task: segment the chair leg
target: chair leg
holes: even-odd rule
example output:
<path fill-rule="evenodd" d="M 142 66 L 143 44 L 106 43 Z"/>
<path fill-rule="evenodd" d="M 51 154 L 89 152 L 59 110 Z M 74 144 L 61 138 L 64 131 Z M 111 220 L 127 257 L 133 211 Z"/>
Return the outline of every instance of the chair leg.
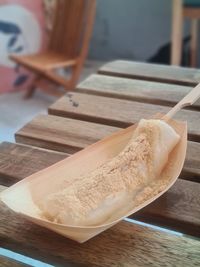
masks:
<path fill-rule="evenodd" d="M 65 91 L 58 90 L 58 85 L 54 84 L 51 82 L 45 79 L 40 79 L 37 83 L 36 81 L 36 86 L 43 91 L 53 96 L 58 97 L 63 96 L 65 93 Z"/>
<path fill-rule="evenodd" d="M 196 67 L 197 61 L 197 41 L 198 33 L 197 35 L 198 29 L 198 20 L 196 19 L 192 19 L 191 22 L 191 45 L 190 49 L 191 53 L 190 64 L 191 67 Z"/>
<path fill-rule="evenodd" d="M 179 65 L 181 64 L 182 46 L 182 39 L 183 21 L 183 13 L 182 0 L 173 0 L 172 25 L 172 37 L 171 56 L 171 64 L 174 65 Z"/>
<path fill-rule="evenodd" d="M 24 99 L 28 99 L 32 97 L 36 89 L 36 82 L 41 78 L 38 76 L 36 76 L 33 80 L 32 82 L 27 89 L 27 90 L 24 96 Z"/>
<path fill-rule="evenodd" d="M 28 99 L 32 97 L 36 89 L 35 83 L 32 83 L 29 87 L 24 96 L 24 99 Z"/>
<path fill-rule="evenodd" d="M 75 66 L 74 66 L 71 79 L 70 82 L 70 89 L 73 90 L 75 89 L 80 77 L 81 72 L 83 68 L 83 62 L 80 63 Z"/>

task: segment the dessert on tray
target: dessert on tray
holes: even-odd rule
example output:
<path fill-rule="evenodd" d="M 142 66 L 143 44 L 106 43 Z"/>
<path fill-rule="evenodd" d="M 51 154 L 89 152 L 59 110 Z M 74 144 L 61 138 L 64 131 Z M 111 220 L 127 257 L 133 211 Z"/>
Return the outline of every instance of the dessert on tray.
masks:
<path fill-rule="evenodd" d="M 149 192 L 155 188 L 148 186 L 152 183 L 161 183 L 159 177 L 167 162 L 170 153 L 179 141 L 180 137 L 171 126 L 161 120 L 146 120 L 142 119 L 139 123 L 130 140 L 123 150 L 117 155 L 94 170 L 76 178 L 74 183 L 65 188 L 65 181 L 63 181 L 63 189 L 48 195 L 38 204 L 43 217 L 53 222 L 70 225 L 85 226 L 94 226 L 107 222 L 112 215 L 120 210 L 129 211 L 130 207 L 129 203 L 133 203 L 138 200 L 138 196 L 148 188 L 147 193 L 152 194 L 156 192 Z"/>

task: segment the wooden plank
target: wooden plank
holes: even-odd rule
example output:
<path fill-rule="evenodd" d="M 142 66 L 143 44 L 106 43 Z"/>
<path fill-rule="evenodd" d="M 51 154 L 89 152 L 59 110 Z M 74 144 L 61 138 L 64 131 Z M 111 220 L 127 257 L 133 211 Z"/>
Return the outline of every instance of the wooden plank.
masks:
<path fill-rule="evenodd" d="M 0 255 L 0 266 L 3 267 L 26 267 L 31 266 L 26 264 L 25 264 L 18 261 L 16 261 L 13 259 L 8 258 Z"/>
<path fill-rule="evenodd" d="M 184 179 L 188 179 L 188 177 L 192 177 L 191 178 L 190 180 L 198 182 L 200 182 L 200 143 L 192 142 L 189 141 L 188 144 L 186 157 L 184 165 L 184 168 L 181 174 L 181 177 Z"/>
<path fill-rule="evenodd" d="M 72 153 L 76 152 L 82 148 L 88 146 L 88 145 L 97 141 L 118 130 L 118 128 L 109 126 L 103 126 L 99 124 L 91 123 L 83 121 L 76 120 L 65 118 L 49 115 L 50 116 L 43 115 L 39 115 L 17 132 L 15 136 L 17 141 L 25 144 L 32 145 L 39 147 L 46 148 L 54 150 L 68 153 Z"/>
<path fill-rule="evenodd" d="M 52 149 L 54 149 L 71 154 L 72 153 L 82 149 L 121 128 L 107 126 L 91 123 L 81 123 L 78 130 L 73 127 L 80 123 L 76 120 L 70 120 L 65 118 L 48 115 L 40 115 L 33 120 L 16 133 L 16 141 L 22 143 Z M 180 178 L 189 179 L 193 181 L 200 182 L 200 143 L 188 141 L 188 146 L 185 164 Z M 0 153 L 1 157 L 0 162 L 0 178 L 5 175 L 7 177 L 17 176 L 16 172 L 18 169 L 23 172 L 23 168 L 19 167 L 17 164 L 15 167 L 12 157 L 10 160 L 10 153 L 12 156 L 12 148 L 8 150 L 8 146 L 4 152 L 1 152 L 1 145 L 0 147 Z M 35 168 L 35 164 L 38 168 L 37 160 L 38 156 L 35 150 L 35 160 L 26 160 L 26 164 L 23 164 L 26 171 L 22 174 L 26 176 Z M 44 164 L 40 160 L 40 167 L 43 168 L 57 161 L 57 156 L 54 162 L 54 156 L 49 156 L 45 158 Z M 23 153 L 22 156 L 18 157 L 19 161 L 15 159 L 17 163 L 24 159 Z M 12 168 L 10 166 L 8 162 L 11 162 Z M 56 132 L 54 129 L 54 124 L 56 127 Z M 71 133 L 76 132 L 75 136 Z M 14 168 L 14 173 L 12 173 Z M 21 175 L 19 171 L 19 176 Z"/>
<path fill-rule="evenodd" d="M 36 148 L 35 147 L 16 144 L 5 142 L 0 145 L 0 183 L 7 186 L 12 184 L 30 175 L 59 161 L 63 159 L 68 156 L 68 154 Z"/>
<path fill-rule="evenodd" d="M 108 76 L 104 75 L 93 74 L 87 78 L 87 79 L 80 83 L 76 89 L 77 92 L 96 95 L 122 99 L 131 100 L 139 102 L 148 103 L 167 106 L 173 106 L 182 99 L 185 95 L 189 93 L 192 87 L 186 86 L 168 84 L 156 82 L 146 81 L 131 79 L 115 77 Z M 199 100 L 187 109 L 200 110 L 200 100 Z"/>
<path fill-rule="evenodd" d="M 200 189 L 200 184 L 188 181 L 182 180 L 177 180 L 175 184 L 162 196 L 157 200 L 152 203 L 131 217 L 142 221 L 158 225 L 188 234 L 200 237 L 200 215 L 199 211 L 200 205 L 200 199 L 199 195 Z"/>
<path fill-rule="evenodd" d="M 200 70 L 192 68 L 185 68 L 176 66 L 172 66 L 153 64 L 128 61 L 118 60 L 106 64 L 100 68 L 99 73 L 102 74 L 111 76 L 124 77 L 132 79 L 139 79 L 160 82 L 178 84 L 183 85 L 194 86 L 200 82 Z"/>
<path fill-rule="evenodd" d="M 110 125 L 118 127 L 127 127 L 143 118 L 147 118 L 152 117 L 155 113 L 159 112 L 164 114 L 168 112 L 170 108 L 158 105 L 143 103 L 135 102 L 131 101 L 98 96 L 78 93 L 71 93 L 70 98 L 66 95 L 61 98 L 56 102 L 49 108 L 49 113 L 54 115 L 61 116 L 99 123 Z M 185 110 L 181 110 L 174 118 L 185 121 L 186 119 L 188 122 L 188 127 L 189 139 L 193 141 L 200 141 L 200 129 L 198 121 L 199 121 L 199 112 L 195 111 Z M 76 102 L 76 105 L 71 104 Z"/>
<path fill-rule="evenodd" d="M 200 242 L 197 240 L 178 236 L 167 233 L 161 232 L 142 226 L 136 225 L 132 223 L 123 221 L 119 223 L 115 226 L 87 242 L 83 244 L 79 244 L 50 231 L 44 228 L 31 223 L 9 210 L 2 204 L 0 204 L 0 210 L 1 214 L 0 221 L 0 242 L 3 247 L 14 250 L 40 260 L 47 262 L 56 266 L 81 266 L 103 266 L 107 267 L 114 266 L 122 266 L 126 267 L 139 266 L 161 266 L 165 265 L 174 266 L 198 266 L 200 259 L 199 248 L 200 250 Z"/>
<path fill-rule="evenodd" d="M 186 233 L 191 235 L 200 236 L 200 215 L 199 217 L 200 201 L 199 195 L 200 189 L 200 185 L 192 182 L 184 181 L 180 179 L 175 184 L 165 195 L 157 200 L 146 208 L 142 210 L 133 216 L 133 218 L 152 223 L 161 225 L 167 228 L 171 227 L 172 229 Z M 30 161 L 26 161 L 26 168 L 19 169 L 24 163 L 23 157 L 24 155 L 24 150 L 20 148 L 16 148 L 18 145 L 14 145 L 10 144 L 11 145 L 10 149 L 7 143 L 8 156 L 7 154 L 7 161 L 9 161 L 10 154 L 9 150 L 13 152 L 13 145 L 17 151 L 19 152 L 14 155 L 20 159 L 15 163 L 15 168 L 11 168 L 8 174 L 12 177 L 16 175 L 18 179 L 23 179 L 27 173 L 27 168 L 29 171 L 29 175 L 37 171 L 37 166 Z M 45 167 L 51 164 L 52 160 L 49 152 L 48 156 L 43 163 Z M 36 148 L 35 153 L 35 157 L 37 157 L 37 150 Z M 193 150 L 193 154 L 195 157 L 195 153 Z M 0 170 L 2 174 L 2 171 L 0 166 Z M 8 185 L 12 184 L 10 181 Z M 186 179 L 190 179 L 188 176 Z M 39 166 L 42 168 L 42 165 Z"/>

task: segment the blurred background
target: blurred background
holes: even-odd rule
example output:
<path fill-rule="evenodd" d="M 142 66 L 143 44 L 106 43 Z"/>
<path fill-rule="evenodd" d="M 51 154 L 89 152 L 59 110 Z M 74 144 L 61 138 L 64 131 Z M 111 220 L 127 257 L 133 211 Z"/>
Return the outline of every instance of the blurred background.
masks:
<path fill-rule="evenodd" d="M 89 55 L 91 59 L 105 60 L 105 61 L 118 58 L 140 61 L 149 61 L 153 57 L 158 54 L 159 50 L 165 48 L 163 54 L 160 55 L 160 62 L 166 63 L 170 64 L 170 49 L 172 26 L 172 14 L 173 0 L 166 0 L 162 1 L 158 0 L 139 0 L 141 1 L 133 0 L 100 0 L 98 2 L 95 26 L 94 27 L 94 33 L 91 42 L 90 54 Z M 189 20 L 185 20 L 183 38 L 189 36 L 190 34 Z M 187 50 L 186 45 L 185 48 Z"/>

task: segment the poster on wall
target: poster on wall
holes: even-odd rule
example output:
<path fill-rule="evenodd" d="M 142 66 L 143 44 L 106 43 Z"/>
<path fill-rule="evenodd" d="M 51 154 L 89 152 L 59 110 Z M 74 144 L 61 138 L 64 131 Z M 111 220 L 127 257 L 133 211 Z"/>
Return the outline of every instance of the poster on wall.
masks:
<path fill-rule="evenodd" d="M 15 63 L 9 59 L 9 55 L 12 54 L 22 55 L 27 54 L 33 54 L 42 51 L 45 47 L 47 31 L 46 30 L 44 8 L 44 2 L 41 0 L 28 1 L 26 0 L 0 0 L 0 82 L 0 93 L 13 91 L 22 89 L 27 87 L 33 77 L 31 73 L 19 66 Z"/>

